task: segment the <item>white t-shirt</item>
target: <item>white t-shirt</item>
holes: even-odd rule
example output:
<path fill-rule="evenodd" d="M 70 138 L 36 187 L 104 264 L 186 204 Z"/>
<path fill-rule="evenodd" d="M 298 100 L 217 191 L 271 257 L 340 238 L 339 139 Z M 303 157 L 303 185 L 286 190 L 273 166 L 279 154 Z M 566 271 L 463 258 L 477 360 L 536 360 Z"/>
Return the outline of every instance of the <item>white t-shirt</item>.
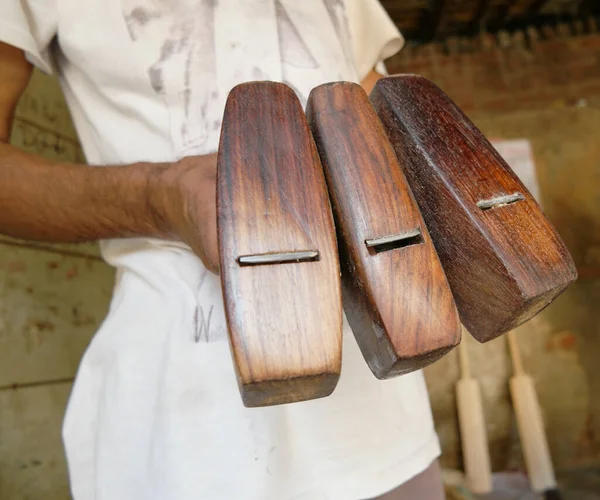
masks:
<path fill-rule="evenodd" d="M 73 495 L 76 500 L 350 500 L 376 496 L 399 485 L 426 468 L 440 452 L 421 371 L 386 381 L 377 381 L 367 367 L 345 322 L 342 373 L 334 394 L 326 399 L 268 408 L 248 409 L 242 406 L 228 346 L 219 279 L 207 271 L 185 245 L 149 239 L 126 239 L 102 242 L 103 256 L 118 269 L 114 296 L 107 319 L 96 334 L 82 360 L 66 414 L 63 431 Z M 338 80 L 360 81 L 372 67 L 401 48 L 403 39 L 377 0 L 1 0 L 0 5 L 0 39 L 25 50 L 30 60 L 44 70 L 58 74 L 89 164 L 126 164 L 137 161 L 170 161 L 186 155 L 211 153 L 217 149 L 223 109 L 229 89 L 243 81 L 266 79 L 290 84 L 305 105 L 310 90 L 321 83 Z"/>

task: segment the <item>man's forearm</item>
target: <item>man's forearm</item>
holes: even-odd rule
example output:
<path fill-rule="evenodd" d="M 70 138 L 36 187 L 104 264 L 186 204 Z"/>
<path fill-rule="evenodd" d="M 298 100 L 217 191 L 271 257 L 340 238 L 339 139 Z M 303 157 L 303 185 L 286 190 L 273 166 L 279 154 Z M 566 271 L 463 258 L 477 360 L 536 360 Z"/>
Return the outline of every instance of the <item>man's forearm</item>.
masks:
<path fill-rule="evenodd" d="M 22 50 L 0 42 L 0 233 L 26 239 L 56 242 L 77 242 L 108 238 L 145 236 L 181 240 L 189 246 L 211 271 L 217 271 L 219 261 L 216 222 L 216 154 L 186 157 L 172 163 L 139 163 L 111 168 L 100 168 L 49 161 L 23 151 L 8 144 L 9 133 L 17 102 L 24 91 L 33 69 Z"/>
<path fill-rule="evenodd" d="M 155 208 L 155 200 L 151 200 L 152 184 L 156 178 L 162 176 L 169 164 L 140 163 L 112 168 L 100 168 L 49 161 L 0 142 L 0 233 L 25 239 L 58 242 L 76 242 L 107 238 L 142 236 L 157 237 L 170 237 L 169 232 Z"/>
<path fill-rule="evenodd" d="M 7 135 L 0 133 L 0 233 L 31 240 L 58 242 L 78 242 L 109 238 L 145 236 L 180 240 L 188 244 L 212 271 L 218 268 L 216 216 L 216 154 L 184 158 L 174 163 L 139 163 L 123 166 L 102 168 L 49 161 L 25 152 L 2 141 Z M 361 84 L 368 91 L 380 76 L 373 71 Z"/>

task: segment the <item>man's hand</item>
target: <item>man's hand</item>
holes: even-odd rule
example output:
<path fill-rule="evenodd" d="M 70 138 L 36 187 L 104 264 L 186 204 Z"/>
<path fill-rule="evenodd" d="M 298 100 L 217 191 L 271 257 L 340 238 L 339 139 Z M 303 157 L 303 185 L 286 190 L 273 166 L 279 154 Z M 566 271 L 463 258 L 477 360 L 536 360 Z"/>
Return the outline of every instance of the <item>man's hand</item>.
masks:
<path fill-rule="evenodd" d="M 209 155 L 186 157 L 171 165 L 158 175 L 154 176 L 148 193 L 154 210 L 158 215 L 157 227 L 164 225 L 165 236 L 180 240 L 189 245 L 211 271 L 217 273 L 219 268 L 219 256 L 217 236 L 216 191 L 217 153 Z"/>

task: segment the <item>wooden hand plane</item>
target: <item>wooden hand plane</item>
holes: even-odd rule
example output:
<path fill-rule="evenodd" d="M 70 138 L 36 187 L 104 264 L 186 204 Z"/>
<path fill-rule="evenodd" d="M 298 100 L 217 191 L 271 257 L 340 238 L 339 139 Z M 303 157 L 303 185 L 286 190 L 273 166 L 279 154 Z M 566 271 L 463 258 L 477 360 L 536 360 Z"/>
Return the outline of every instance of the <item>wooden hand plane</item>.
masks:
<path fill-rule="evenodd" d="M 414 75 L 402 75 L 380 79 L 371 93 L 371 100 L 382 122 L 411 187 L 445 270 L 463 323 L 475 338 L 482 342 L 488 341 L 528 320 L 555 299 L 576 277 L 576 269 L 567 248 L 532 196 L 479 130 L 442 91 L 427 79 Z"/>
<path fill-rule="evenodd" d="M 377 378 L 388 378 L 418 369 L 435 361 L 460 342 L 460 325 L 452 294 L 424 221 L 384 130 L 363 89 L 354 83 L 340 82 L 318 86 L 309 95 L 307 116 L 324 169 L 336 223 L 342 268 L 343 302 L 347 318 L 369 367 Z"/>
<path fill-rule="evenodd" d="M 269 82 L 252 82 L 237 86 L 230 93 L 226 104 L 219 147 L 217 183 L 218 231 L 221 278 L 232 355 L 244 404 L 251 407 L 288 403 L 328 396 L 333 390 L 340 375 L 342 316 L 339 261 L 332 213 L 320 160 L 300 103 L 292 90 L 284 84 Z"/>

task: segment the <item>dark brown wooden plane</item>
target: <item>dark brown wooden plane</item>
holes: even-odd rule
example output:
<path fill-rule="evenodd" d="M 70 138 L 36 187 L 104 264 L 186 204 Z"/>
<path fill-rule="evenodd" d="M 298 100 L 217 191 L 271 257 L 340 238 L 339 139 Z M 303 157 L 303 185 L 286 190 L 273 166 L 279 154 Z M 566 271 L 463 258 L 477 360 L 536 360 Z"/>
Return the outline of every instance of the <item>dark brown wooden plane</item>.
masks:
<path fill-rule="evenodd" d="M 482 342 L 488 341 L 526 321 L 545 307 L 576 279 L 576 269 L 567 248 L 532 196 L 479 130 L 442 91 L 427 79 L 414 75 L 400 75 L 379 80 L 371 94 L 371 100 L 382 122 L 418 203 L 448 278 L 463 323 L 475 338 Z"/>

